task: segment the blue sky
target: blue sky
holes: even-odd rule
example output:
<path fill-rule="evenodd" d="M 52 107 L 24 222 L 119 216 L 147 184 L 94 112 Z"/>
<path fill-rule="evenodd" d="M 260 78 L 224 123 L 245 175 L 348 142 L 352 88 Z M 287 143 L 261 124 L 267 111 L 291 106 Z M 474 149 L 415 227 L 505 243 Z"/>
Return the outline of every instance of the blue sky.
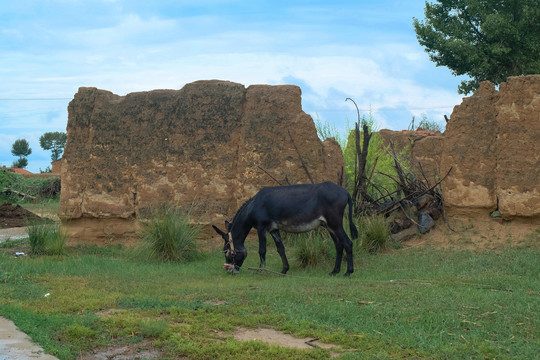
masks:
<path fill-rule="evenodd" d="M 119 94 L 157 89 L 177 89 L 194 80 L 221 79 L 245 84 L 295 84 L 301 86 L 303 109 L 313 117 L 332 124 L 341 132 L 356 121 L 356 111 L 351 102 L 344 102 L 347 97 L 354 99 L 364 114 L 371 110 L 378 127 L 399 130 L 407 128 L 413 116 L 442 121 L 462 99 L 456 88 L 462 79 L 454 77 L 448 68 L 437 68 L 417 42 L 412 23 L 412 17 L 423 19 L 424 0 L 309 1 L 161 0 L 21 0 L 3 2 L 0 11 L 0 165 L 10 166 L 16 158 L 10 154 L 15 139 L 27 138 L 32 149 L 27 169 L 36 173 L 50 165 L 50 152 L 40 149 L 39 136 L 48 131 L 65 131 L 67 122 L 67 105 L 80 86 L 92 86 Z"/>

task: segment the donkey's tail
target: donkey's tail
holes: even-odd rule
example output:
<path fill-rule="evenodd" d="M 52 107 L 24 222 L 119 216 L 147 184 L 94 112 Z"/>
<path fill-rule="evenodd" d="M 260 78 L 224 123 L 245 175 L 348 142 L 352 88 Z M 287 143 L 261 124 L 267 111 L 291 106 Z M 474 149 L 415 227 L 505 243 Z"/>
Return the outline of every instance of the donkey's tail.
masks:
<path fill-rule="evenodd" d="M 353 202 L 351 197 L 349 193 L 348 195 L 348 199 L 349 215 L 349 220 L 350 232 L 352 239 L 356 239 L 358 236 L 358 231 L 354 223 L 353 218 Z"/>

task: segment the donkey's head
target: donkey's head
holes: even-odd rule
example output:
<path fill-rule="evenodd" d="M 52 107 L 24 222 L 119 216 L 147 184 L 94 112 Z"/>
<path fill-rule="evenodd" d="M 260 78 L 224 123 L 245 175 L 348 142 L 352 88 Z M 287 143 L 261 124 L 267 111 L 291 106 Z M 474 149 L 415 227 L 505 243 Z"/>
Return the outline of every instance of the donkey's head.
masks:
<path fill-rule="evenodd" d="M 224 245 L 223 250 L 225 257 L 225 270 L 230 273 L 234 274 L 239 272 L 239 269 L 242 265 L 247 256 L 247 249 L 235 249 L 232 236 L 231 229 L 231 224 L 227 221 L 225 221 L 227 232 L 225 232 L 213 225 L 212 226 L 216 232 L 220 235 L 224 241 Z"/>

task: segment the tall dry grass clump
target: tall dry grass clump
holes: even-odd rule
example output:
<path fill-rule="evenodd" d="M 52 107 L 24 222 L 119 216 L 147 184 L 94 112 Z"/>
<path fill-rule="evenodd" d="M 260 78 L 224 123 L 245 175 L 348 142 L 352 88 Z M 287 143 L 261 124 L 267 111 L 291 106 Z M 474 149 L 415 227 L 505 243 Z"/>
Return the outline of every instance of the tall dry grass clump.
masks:
<path fill-rule="evenodd" d="M 35 255 L 65 255 L 65 244 L 68 236 L 60 229 L 60 223 L 53 223 L 49 220 L 37 219 L 30 221 L 27 227 L 30 245 L 32 254 Z"/>
<path fill-rule="evenodd" d="M 139 254 L 150 259 L 165 262 L 178 262 L 194 260 L 199 254 L 196 245 L 196 240 L 201 230 L 200 227 L 190 224 L 190 219 L 189 212 L 183 212 L 177 208 L 173 207 L 166 207 L 154 211 L 149 219 L 141 223 L 141 229 L 139 233 L 139 237 L 142 241 L 139 249 Z"/>
<path fill-rule="evenodd" d="M 365 216 L 356 221 L 359 225 L 360 233 L 358 238 L 355 243 L 355 249 L 362 249 L 371 253 L 375 253 L 384 250 L 389 246 L 391 233 L 387 222 L 384 216 L 380 215 L 373 216 Z"/>

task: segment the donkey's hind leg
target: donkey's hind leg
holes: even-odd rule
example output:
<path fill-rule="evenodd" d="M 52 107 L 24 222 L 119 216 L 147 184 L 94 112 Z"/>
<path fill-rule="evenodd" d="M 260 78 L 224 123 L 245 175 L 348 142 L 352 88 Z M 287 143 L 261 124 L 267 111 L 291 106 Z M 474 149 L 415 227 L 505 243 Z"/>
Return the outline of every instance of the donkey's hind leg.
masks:
<path fill-rule="evenodd" d="M 342 230 L 339 237 L 342 242 L 344 248 L 346 253 L 347 259 L 347 270 L 344 276 L 349 276 L 354 272 L 353 255 L 353 243 L 347 235 L 345 231 L 343 230 Z"/>
<path fill-rule="evenodd" d="M 343 246 L 340 240 L 333 232 L 328 229 L 336 248 L 336 257 L 335 264 L 334 268 L 330 274 L 332 276 L 337 274 L 340 272 L 343 254 Z"/>
<path fill-rule="evenodd" d="M 282 274 L 286 274 L 289 269 L 289 264 L 286 255 L 284 245 L 278 230 L 277 230 L 270 232 L 270 233 L 273 238 L 276 245 L 277 251 L 281 257 L 283 265 Z"/>

